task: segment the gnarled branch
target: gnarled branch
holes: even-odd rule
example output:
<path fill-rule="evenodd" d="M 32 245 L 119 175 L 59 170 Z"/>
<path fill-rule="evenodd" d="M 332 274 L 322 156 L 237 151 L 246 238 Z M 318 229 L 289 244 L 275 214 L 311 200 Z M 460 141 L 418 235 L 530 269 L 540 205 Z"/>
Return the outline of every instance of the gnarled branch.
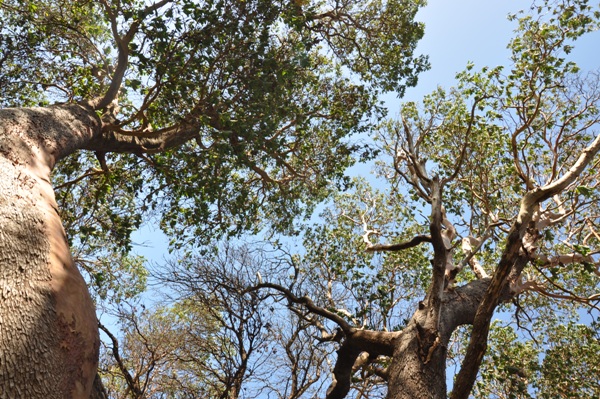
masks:
<path fill-rule="evenodd" d="M 523 197 L 518 215 L 508 235 L 505 248 L 500 261 L 493 276 L 485 296 L 480 305 L 473 324 L 473 330 L 461 368 L 457 376 L 451 397 L 451 399 L 467 399 L 471 391 L 487 346 L 487 340 L 491 319 L 502 294 L 509 285 L 508 277 L 513 267 L 520 255 L 520 251 L 523 245 L 523 238 L 533 219 L 534 214 L 542 202 L 561 192 L 574 182 L 589 164 L 600 150 L 600 134 L 589 146 L 585 148 L 571 168 L 559 179 L 542 187 L 536 188 L 530 191 Z"/>

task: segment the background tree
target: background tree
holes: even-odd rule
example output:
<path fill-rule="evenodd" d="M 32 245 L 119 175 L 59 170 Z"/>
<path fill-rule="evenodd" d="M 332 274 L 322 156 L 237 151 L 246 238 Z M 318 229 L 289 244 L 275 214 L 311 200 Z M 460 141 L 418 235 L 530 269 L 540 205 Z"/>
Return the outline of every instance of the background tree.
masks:
<path fill-rule="evenodd" d="M 227 296 L 238 297 L 242 287 L 249 299 L 262 295 L 259 306 L 264 308 L 276 333 L 266 329 L 270 361 L 261 365 L 263 376 L 259 381 L 246 380 L 247 387 L 284 388 L 271 364 L 279 365 L 282 375 L 295 376 L 280 353 L 279 335 L 287 335 L 298 347 L 311 340 L 309 347 L 320 349 L 323 357 L 313 357 L 312 375 L 322 378 L 303 397 L 326 396 L 333 398 L 351 395 L 359 398 L 445 397 L 449 378 L 467 374 L 475 381 L 472 387 L 458 385 L 451 396 L 491 398 L 568 397 L 595 397 L 600 393 L 595 362 L 598 354 L 598 198 L 597 73 L 581 71 L 569 61 L 571 40 L 596 28 L 597 14 L 584 3 L 551 3 L 512 18 L 519 25 L 511 46 L 513 65 L 509 68 L 485 68 L 478 72 L 473 65 L 459 75 L 457 88 L 436 90 L 420 104 L 405 103 L 399 120 L 384 124 L 378 138 L 382 156 L 377 168 L 387 187 L 376 190 L 362 180 L 355 181 L 350 192 L 338 192 L 317 223 L 304 230 L 298 254 L 266 252 L 261 262 L 245 262 L 242 284 L 220 284 Z M 223 275 L 238 262 L 226 258 L 219 261 L 192 258 L 171 270 L 166 281 L 184 294 L 194 286 L 215 287 L 198 276 Z M 483 335 L 487 354 L 480 365 L 465 358 L 470 352 L 483 357 L 481 346 L 469 345 L 474 336 L 479 345 Z M 520 215 L 531 219 L 510 253 Z M 432 205 L 436 176 L 445 187 L 438 186 L 437 209 Z M 500 319 L 492 323 L 485 297 Z M 439 328 L 432 328 L 430 319 L 438 308 Z M 435 280 L 442 293 L 440 299 L 432 294 Z M 297 338 L 293 334 L 300 325 L 307 334 Z M 543 195 L 561 186 L 560 191 L 543 200 Z M 494 293 L 493 281 L 505 287 Z M 480 308 L 480 325 L 473 326 Z M 508 275 L 501 279 L 502 264 Z"/>
<path fill-rule="evenodd" d="M 292 313 L 304 313 L 315 329 L 323 328 L 332 342 L 339 342 L 328 398 L 343 398 L 353 389 L 363 394 L 358 384 L 364 374 L 374 376 L 387 384 L 389 398 L 446 397 L 447 362 L 459 364 L 450 398 L 466 398 L 471 394 L 489 342 L 495 344 L 482 370 L 482 380 L 474 392 L 481 397 L 576 396 L 576 385 L 557 372 L 560 367 L 582 383 L 581 391 L 593 398 L 600 389 L 587 360 L 597 355 L 598 278 L 600 274 L 598 220 L 598 170 L 600 143 L 598 132 L 598 73 L 582 71 L 568 59 L 575 39 L 598 28 L 599 11 L 583 1 L 537 3 L 529 13 L 511 17 L 519 25 L 509 47 L 512 53 L 510 68 L 485 68 L 476 72 L 472 66 L 457 76 L 458 86 L 450 90 L 438 89 L 419 104 L 409 102 L 402 107 L 399 120 L 385 124 L 379 137 L 383 156 L 379 172 L 390 184 L 383 194 L 359 184 L 353 194 L 341 194 L 319 224 L 305 234 L 306 276 L 290 281 L 276 280 L 259 282 L 246 291 L 274 292 L 289 300 Z M 514 310 L 514 318 L 497 324 L 490 337 L 493 315 L 497 310 Z M 407 286 L 412 287 L 419 299 L 402 297 Z M 581 365 L 573 361 L 567 351 L 581 354 Z"/>
<path fill-rule="evenodd" d="M 110 259 L 115 259 L 143 284 L 144 273 L 128 255 L 130 234 L 146 217 L 156 215 L 176 246 L 271 226 L 280 231 L 290 230 L 296 216 L 309 214 L 314 204 L 323 198 L 334 184 L 344 183 L 343 172 L 361 148 L 347 139 L 352 134 L 368 131 L 380 110 L 377 93 L 416 84 L 416 74 L 427 67 L 426 59 L 412 55 L 423 28 L 412 20 L 421 1 L 310 2 L 256 1 L 74 1 L 1 1 L 0 106 L 1 125 L 0 138 L 2 258 L 1 349 L 0 390 L 9 397 L 45 398 L 88 397 L 96 372 L 99 344 L 94 304 L 71 256 L 68 244 L 90 246 L 78 251 L 78 263 L 91 272 L 90 281 L 106 292 L 116 289 Z M 50 182 L 52 177 L 61 189 L 57 199 Z M 57 206 L 69 229 L 66 239 Z"/>
<path fill-rule="evenodd" d="M 157 267 L 153 277 L 168 294 L 169 300 L 154 310 L 137 307 L 138 312 L 123 312 L 119 318 L 125 324 L 123 337 L 116 336 L 103 326 L 110 339 L 101 366 L 101 372 L 110 398 L 208 397 L 215 398 L 262 397 L 266 395 L 290 399 L 316 395 L 321 390 L 329 371 L 325 361 L 329 353 L 313 342 L 314 326 L 299 315 L 287 315 L 281 311 L 285 308 L 274 295 L 245 295 L 245 288 L 254 283 L 261 273 L 269 276 L 284 275 L 294 260 L 267 247 L 235 246 L 225 243 L 218 251 Z M 173 303 L 165 308 L 165 303 Z"/>
<path fill-rule="evenodd" d="M 222 343 L 215 336 L 218 332 L 218 326 L 211 322 L 208 312 L 195 303 L 178 303 L 151 311 L 140 305 L 123 308 L 118 319 L 123 325 L 119 329 L 121 339 L 106 326 L 101 324 L 100 328 L 108 335 L 110 341 L 102 349 L 100 371 L 108 397 L 113 398 L 154 398 L 169 397 L 178 398 L 219 397 L 217 388 L 204 366 Z"/>

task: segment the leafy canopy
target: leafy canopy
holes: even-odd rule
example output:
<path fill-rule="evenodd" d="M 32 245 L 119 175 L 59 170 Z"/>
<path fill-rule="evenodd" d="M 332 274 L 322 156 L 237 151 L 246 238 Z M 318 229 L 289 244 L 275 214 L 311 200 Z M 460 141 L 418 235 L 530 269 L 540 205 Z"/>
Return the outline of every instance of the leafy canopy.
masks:
<path fill-rule="evenodd" d="M 379 93 L 389 90 L 402 94 L 406 86 L 415 85 L 417 74 L 428 67 L 426 58 L 413 54 L 424 27 L 413 19 L 423 1 L 387 0 L 340 1 L 188 0 L 146 2 L 133 0 L 72 1 L 6 0 L 0 6 L 0 16 L 4 23 L 0 32 L 0 106 L 44 105 L 57 101 L 78 101 L 94 107 L 103 120 L 103 140 L 89 147 L 100 152 L 133 153 L 138 155 L 109 155 L 109 172 L 132 181 L 131 186 L 107 196 L 103 194 L 115 179 L 96 172 L 99 166 L 93 157 L 74 155 L 55 172 L 55 182 L 62 188 L 84 176 L 93 183 L 86 189 L 93 200 L 74 205 L 68 193 L 59 195 L 65 219 L 72 220 L 83 211 L 100 208 L 107 216 L 114 202 L 133 201 L 135 210 L 117 221 L 121 239 L 140 223 L 139 216 L 147 209 L 155 209 L 162 218 L 162 226 L 179 244 L 192 240 L 202 241 L 223 233 L 236 234 L 246 230 L 256 231 L 269 222 L 279 229 L 289 229 L 296 215 L 308 213 L 336 182 L 343 183 L 343 171 L 354 162 L 352 155 L 365 152 L 347 137 L 369 131 L 384 112 L 376 100 Z"/>

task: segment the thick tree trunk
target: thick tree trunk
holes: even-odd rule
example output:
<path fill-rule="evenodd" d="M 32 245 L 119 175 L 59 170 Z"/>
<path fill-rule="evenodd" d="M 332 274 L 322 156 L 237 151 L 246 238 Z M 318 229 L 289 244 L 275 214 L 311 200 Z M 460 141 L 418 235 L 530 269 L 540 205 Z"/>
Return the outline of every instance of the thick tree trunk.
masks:
<path fill-rule="evenodd" d="M 99 339 L 94 306 L 86 286 L 71 257 L 50 181 L 50 172 L 56 160 L 75 150 L 84 136 L 89 136 L 98 129 L 93 116 L 79 108 L 57 108 L 29 110 L 0 110 L 0 388 L 0 397 L 13 399 L 88 398 L 94 381 L 98 361 Z"/>
<path fill-rule="evenodd" d="M 441 399 L 447 396 L 446 378 L 446 366 L 447 342 L 434 341 L 433 345 L 426 343 L 426 333 L 418 328 L 413 319 L 405 329 L 396 346 L 392 363 L 389 368 L 388 399 Z"/>
<path fill-rule="evenodd" d="M 396 342 L 392 362 L 388 370 L 388 392 L 387 399 L 443 399 L 447 397 L 446 368 L 447 347 L 453 332 L 459 325 L 472 324 L 479 305 L 490 283 L 490 279 L 480 279 L 458 288 L 445 291 L 442 297 L 441 316 L 437 330 L 427 330 L 421 326 L 428 325 L 427 320 L 429 311 L 423 302 Z"/>

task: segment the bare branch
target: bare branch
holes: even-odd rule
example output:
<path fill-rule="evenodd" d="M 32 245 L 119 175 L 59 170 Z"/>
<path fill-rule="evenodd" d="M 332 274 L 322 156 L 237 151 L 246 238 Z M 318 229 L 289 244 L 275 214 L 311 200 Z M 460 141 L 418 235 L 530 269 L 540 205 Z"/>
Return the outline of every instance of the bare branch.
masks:
<path fill-rule="evenodd" d="M 588 297 L 584 297 L 580 296 L 560 285 L 542 273 L 540 269 L 537 266 L 536 268 L 549 284 L 559 291 L 560 291 L 566 294 L 558 294 L 548 291 L 545 286 L 536 280 L 528 277 L 528 279 L 524 282 L 520 281 L 514 288 L 518 294 L 527 291 L 531 291 L 539 293 L 544 296 L 551 298 L 572 301 L 587 305 L 595 309 L 600 310 L 597 305 L 595 305 L 591 302 L 600 301 L 600 293 L 591 295 Z"/>
<path fill-rule="evenodd" d="M 111 349 L 116 362 L 130 390 L 134 392 L 135 396 L 141 398 L 143 394 L 142 390 L 140 389 L 138 385 L 134 380 L 129 371 L 125 365 L 120 355 L 118 339 L 101 323 L 99 321 L 98 326 L 110 339 L 112 343 L 112 347 Z"/>
<path fill-rule="evenodd" d="M 431 236 L 427 235 L 417 235 L 410 240 L 405 242 L 392 244 L 372 244 L 367 246 L 366 251 L 370 252 L 381 251 L 398 251 L 414 247 L 424 242 L 432 242 Z"/>
<path fill-rule="evenodd" d="M 243 293 L 246 293 L 256 291 L 260 289 L 267 288 L 273 289 L 283 294 L 290 302 L 304 306 L 313 313 L 319 315 L 332 321 L 340 327 L 346 335 L 350 334 L 356 330 L 356 329 L 347 322 L 344 318 L 337 314 L 318 306 L 307 296 L 299 297 L 295 295 L 288 289 L 280 285 L 266 282 L 268 283 L 258 284 L 252 287 L 246 289 Z"/>

